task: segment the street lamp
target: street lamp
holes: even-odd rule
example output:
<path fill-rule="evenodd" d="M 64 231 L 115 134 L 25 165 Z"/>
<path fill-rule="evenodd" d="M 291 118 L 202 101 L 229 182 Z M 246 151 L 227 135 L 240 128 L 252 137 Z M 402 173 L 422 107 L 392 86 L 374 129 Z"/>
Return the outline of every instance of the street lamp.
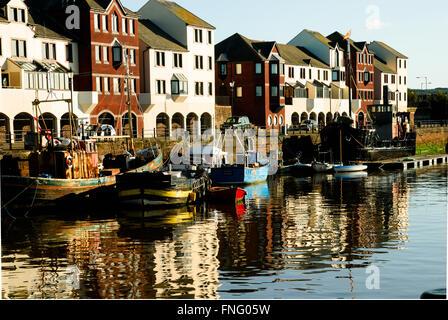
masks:
<path fill-rule="evenodd" d="M 231 91 L 231 106 L 232 116 L 234 116 L 234 105 L 233 101 L 234 97 L 232 96 L 234 96 L 233 92 L 234 90 L 235 82 L 233 81 L 232 80 L 229 84 Z"/>
<path fill-rule="evenodd" d="M 420 79 L 424 78 L 425 80 L 426 86 L 426 90 L 428 90 L 428 77 L 426 76 L 419 76 L 421 77 L 417 77 L 415 78 Z"/>

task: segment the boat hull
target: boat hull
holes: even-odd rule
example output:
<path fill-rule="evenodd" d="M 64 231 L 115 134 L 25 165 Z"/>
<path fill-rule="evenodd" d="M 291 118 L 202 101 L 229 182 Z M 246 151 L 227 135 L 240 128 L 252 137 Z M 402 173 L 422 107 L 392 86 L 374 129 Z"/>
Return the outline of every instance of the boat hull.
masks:
<path fill-rule="evenodd" d="M 238 201 L 243 199 L 247 193 L 244 189 L 238 188 L 215 187 L 214 187 L 213 187 L 208 190 L 208 198 L 213 201 L 219 201 L 223 202 L 230 201 Z"/>
<path fill-rule="evenodd" d="M 333 169 L 336 173 L 349 172 L 355 172 L 364 171 L 368 169 L 369 168 L 365 165 L 349 165 L 343 166 L 334 166 Z"/>
<path fill-rule="evenodd" d="M 266 181 L 269 173 L 270 164 L 265 166 L 252 168 L 241 166 L 234 166 L 214 168 L 211 169 L 211 179 L 214 185 L 239 185 L 257 183 L 261 182 Z"/>
<path fill-rule="evenodd" d="M 116 182 L 116 176 L 109 176 L 86 179 L 59 179 L 32 177 L 10 176 L 2 176 L 2 206 L 7 204 L 15 207 L 17 206 L 44 205 L 48 205 L 56 201 L 61 201 L 71 199 L 78 199 L 86 197 L 93 191 L 105 191 L 114 186 Z"/>
<path fill-rule="evenodd" d="M 312 169 L 317 173 L 322 173 L 331 171 L 333 169 L 333 165 L 325 163 L 313 163 L 312 165 Z"/>

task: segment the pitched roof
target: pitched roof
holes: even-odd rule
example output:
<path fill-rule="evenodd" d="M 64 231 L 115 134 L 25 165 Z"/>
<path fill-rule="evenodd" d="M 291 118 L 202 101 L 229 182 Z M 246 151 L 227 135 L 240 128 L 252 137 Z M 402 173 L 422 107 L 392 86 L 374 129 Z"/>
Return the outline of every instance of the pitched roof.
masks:
<path fill-rule="evenodd" d="M 176 40 L 166 33 L 151 21 L 148 19 L 139 19 L 139 38 L 149 46 L 154 49 L 159 49 L 177 51 L 189 51 L 184 47 Z"/>
<path fill-rule="evenodd" d="M 374 67 L 381 71 L 381 72 L 386 73 L 395 74 L 396 72 L 389 67 L 388 67 L 386 63 L 379 58 L 375 56 L 374 63 Z"/>
<path fill-rule="evenodd" d="M 188 25 L 206 28 L 213 29 L 215 29 L 215 27 L 206 22 L 184 8 L 180 6 L 176 3 L 171 1 L 161 0 L 153 0 L 151 1 L 156 1 L 172 13 L 177 17 L 183 21 Z"/>
<path fill-rule="evenodd" d="M 70 38 L 63 34 L 68 32 L 61 32 L 64 30 L 58 30 L 58 27 L 49 19 L 47 19 L 45 15 L 40 14 L 40 12 L 33 10 L 31 7 L 28 11 L 28 23 L 32 28 L 35 34 L 35 37 L 45 38 L 59 40 L 70 40 Z"/>
<path fill-rule="evenodd" d="M 268 56 L 265 56 L 266 50 L 263 53 L 262 46 L 264 50 L 266 46 L 261 41 L 257 41 L 251 40 L 237 33 L 215 45 L 215 57 L 219 57 L 222 53 L 226 53 L 228 61 L 263 61 L 267 60 Z M 255 42 L 256 46 L 253 45 Z"/>
<path fill-rule="evenodd" d="M 328 36 L 327 38 L 339 44 L 339 47 L 343 49 L 344 50 L 346 50 L 347 46 L 347 41 L 343 39 L 345 36 L 339 32 L 336 31 Z M 351 39 L 349 39 L 350 45 L 351 50 L 358 52 L 362 51 L 363 47 L 361 42 L 355 42 Z"/>
<path fill-rule="evenodd" d="M 403 59 L 408 59 L 408 57 L 407 57 L 389 46 L 386 44 L 382 42 L 378 41 L 373 41 L 391 53 L 398 58 Z"/>
<path fill-rule="evenodd" d="M 308 54 L 301 48 L 290 45 L 284 44 L 278 44 L 279 51 L 281 56 L 285 59 L 286 63 L 292 65 L 307 66 L 310 64 L 315 67 L 320 68 L 329 68 L 329 66 L 314 57 L 313 57 Z"/>
<path fill-rule="evenodd" d="M 319 32 L 307 29 L 304 30 L 313 36 L 324 44 L 330 48 L 335 48 L 336 44 L 337 43 L 333 41 L 326 37 L 325 37 L 320 33 Z"/>
<path fill-rule="evenodd" d="M 85 0 L 86 4 L 92 9 L 97 10 L 106 10 L 109 6 L 112 0 Z M 118 2 L 122 7 L 126 14 L 129 15 L 138 16 L 138 14 L 134 12 L 123 6 L 119 0 L 118 1 Z"/>

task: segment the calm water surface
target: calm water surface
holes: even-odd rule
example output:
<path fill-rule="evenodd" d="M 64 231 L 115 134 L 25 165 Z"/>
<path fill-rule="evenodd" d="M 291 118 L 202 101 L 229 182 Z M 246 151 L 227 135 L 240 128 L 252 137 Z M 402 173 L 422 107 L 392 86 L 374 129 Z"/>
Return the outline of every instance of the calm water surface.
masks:
<path fill-rule="evenodd" d="M 141 218 L 150 213 L 127 209 L 116 209 L 103 212 L 97 209 L 73 208 L 70 213 L 59 211 L 39 213 L 32 211 L 27 219 L 12 220 L 2 212 L 2 297 L 13 299 L 41 298 L 120 299 L 194 299 L 416 299 L 423 291 L 446 286 L 447 184 L 447 166 L 404 172 L 373 173 L 367 176 L 339 177 L 331 175 L 302 178 L 285 176 L 272 179 L 267 183 L 247 187 L 248 197 L 243 205 L 205 205 L 201 207 L 152 212 L 154 218 Z M 365 282 L 378 284 L 379 289 L 368 289 Z M 372 282 L 371 270 L 378 272 L 377 282 Z"/>

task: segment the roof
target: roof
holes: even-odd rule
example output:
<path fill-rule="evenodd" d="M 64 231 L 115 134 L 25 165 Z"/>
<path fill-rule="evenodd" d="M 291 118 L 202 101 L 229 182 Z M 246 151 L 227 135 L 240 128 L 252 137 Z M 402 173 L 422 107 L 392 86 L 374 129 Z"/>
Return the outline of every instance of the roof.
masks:
<path fill-rule="evenodd" d="M 389 67 L 388 67 L 386 63 L 379 58 L 375 56 L 374 63 L 374 67 L 381 71 L 381 72 L 386 73 L 395 74 L 396 72 Z"/>
<path fill-rule="evenodd" d="M 91 9 L 104 11 L 105 10 L 107 9 L 113 0 L 85 0 L 86 3 Z M 123 9 L 127 15 L 139 16 L 138 14 L 127 8 L 123 6 L 119 0 L 117 0 L 118 3 Z"/>
<path fill-rule="evenodd" d="M 261 41 L 257 41 L 249 39 L 237 33 L 215 45 L 215 56 L 219 57 L 224 53 L 229 61 L 266 61 L 269 57 L 270 53 L 271 52 L 267 53 L 267 48 L 272 44 L 276 44 L 273 42 L 269 42 L 266 44 Z M 274 46 L 272 45 L 271 50 Z"/>
<path fill-rule="evenodd" d="M 327 38 L 334 42 L 339 44 L 339 47 L 343 49 L 344 51 L 347 47 L 347 40 L 344 40 L 345 35 L 341 34 L 341 33 L 336 31 L 328 36 Z M 362 51 L 363 47 L 361 42 L 355 42 L 351 39 L 349 39 L 350 45 L 351 45 L 350 48 L 357 52 Z"/>
<path fill-rule="evenodd" d="M 176 51 L 189 51 L 184 47 L 176 40 L 166 33 L 151 21 L 148 19 L 139 19 L 139 38 L 144 42 L 150 47 L 154 49 L 158 49 Z"/>
<path fill-rule="evenodd" d="M 67 41 L 71 39 L 66 36 L 61 33 L 63 32 L 59 32 L 57 27 L 49 19 L 45 19 L 46 17 L 38 12 L 37 12 L 30 8 L 28 11 L 28 24 L 31 25 L 36 37 L 52 39 L 59 40 L 65 40 Z"/>
<path fill-rule="evenodd" d="M 325 37 L 320 33 L 319 32 L 307 29 L 304 30 L 313 36 L 324 44 L 330 48 L 335 48 L 336 44 L 336 42 Z"/>
<path fill-rule="evenodd" d="M 283 44 L 278 44 L 278 48 L 281 56 L 285 59 L 286 63 L 292 65 L 307 66 L 310 64 L 315 67 L 320 68 L 329 68 L 329 66 L 314 57 L 311 56 L 304 51 L 303 48 L 297 47 L 291 45 Z"/>
<path fill-rule="evenodd" d="M 176 3 L 171 1 L 159 0 L 153 0 L 151 1 L 156 1 L 172 13 L 177 17 L 183 21 L 188 25 L 199 27 L 207 28 L 211 29 L 215 29 L 215 27 L 206 22 L 184 8 L 180 6 Z"/>
<path fill-rule="evenodd" d="M 398 58 L 404 59 L 408 59 L 408 57 L 407 57 L 389 46 L 386 44 L 382 42 L 378 41 L 374 41 L 374 42 L 388 51 Z"/>
<path fill-rule="evenodd" d="M 28 61 L 16 60 L 13 58 L 7 58 L 11 61 L 17 65 L 21 68 L 26 71 L 39 72 L 49 72 L 66 73 L 70 72 L 70 71 L 59 63 L 57 62 L 47 62 L 39 60 Z"/>

